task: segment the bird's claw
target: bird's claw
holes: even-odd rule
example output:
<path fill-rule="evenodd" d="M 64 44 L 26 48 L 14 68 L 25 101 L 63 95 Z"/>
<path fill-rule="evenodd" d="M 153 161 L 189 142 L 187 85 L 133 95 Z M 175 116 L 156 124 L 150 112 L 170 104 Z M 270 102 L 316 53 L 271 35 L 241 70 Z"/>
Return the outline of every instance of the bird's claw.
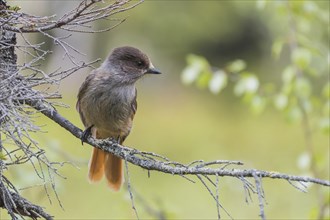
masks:
<path fill-rule="evenodd" d="M 117 138 L 111 137 L 107 140 L 109 140 L 114 143 L 117 144 L 119 144 L 119 140 Z"/>
<path fill-rule="evenodd" d="M 87 141 L 88 137 L 91 136 L 91 130 L 93 126 L 92 124 L 91 126 L 84 130 L 81 136 L 81 141 L 83 146 L 83 143 Z"/>

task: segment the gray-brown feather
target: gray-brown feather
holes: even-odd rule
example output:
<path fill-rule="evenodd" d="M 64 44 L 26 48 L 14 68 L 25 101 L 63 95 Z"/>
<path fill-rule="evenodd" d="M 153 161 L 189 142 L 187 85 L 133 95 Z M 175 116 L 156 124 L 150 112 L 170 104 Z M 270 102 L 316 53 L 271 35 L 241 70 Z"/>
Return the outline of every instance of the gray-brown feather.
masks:
<path fill-rule="evenodd" d="M 128 84 L 123 86 L 107 73 L 103 73 L 100 69 L 96 69 L 86 79 L 79 91 L 77 107 L 85 127 L 94 126 L 99 130 L 104 130 L 112 136 L 127 136 L 131 130 L 132 122 L 136 109 L 136 90 L 134 84 Z"/>

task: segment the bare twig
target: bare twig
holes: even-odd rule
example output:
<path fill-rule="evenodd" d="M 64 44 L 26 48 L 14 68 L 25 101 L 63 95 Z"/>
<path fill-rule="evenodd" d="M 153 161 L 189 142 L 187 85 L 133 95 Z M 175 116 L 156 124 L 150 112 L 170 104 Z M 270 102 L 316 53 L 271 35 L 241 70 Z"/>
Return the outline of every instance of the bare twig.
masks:
<path fill-rule="evenodd" d="M 196 175 L 201 182 L 207 190 L 213 199 L 215 200 L 217 209 L 218 219 L 220 219 L 220 208 L 224 210 L 226 214 L 231 218 L 229 219 L 233 219 L 233 218 L 225 208 L 220 204 L 218 199 L 216 194 L 215 196 L 214 194 L 210 188 L 205 182 L 202 177 L 202 175 L 198 174 L 196 174 Z"/>
<path fill-rule="evenodd" d="M 95 0 L 83 0 L 73 9 L 66 13 L 60 18 L 58 20 L 54 20 L 55 16 L 42 16 L 44 17 L 30 15 L 23 13 L 18 12 L 11 10 L 2 10 L 2 13 L 7 16 L 0 16 L 0 23 L 3 29 L 9 31 L 19 33 L 24 33 L 43 32 L 58 28 L 67 29 L 71 32 L 74 25 L 76 28 L 80 27 L 81 29 L 75 29 L 76 32 L 81 32 L 94 33 L 93 30 L 85 30 L 92 27 L 87 25 L 94 21 L 106 19 L 111 16 L 131 9 L 135 7 L 143 2 L 143 0 L 137 1 L 126 0 L 118 1 L 114 1 L 111 5 L 109 1 Z M 128 4 L 133 1 L 133 4 Z M 106 28 L 104 31 L 108 31 Z"/>
<path fill-rule="evenodd" d="M 216 191 L 216 203 L 219 204 L 220 204 L 219 201 L 219 178 L 217 174 L 216 176 L 216 181 L 215 185 Z M 217 214 L 218 220 L 222 219 L 221 218 L 220 211 L 220 209 L 218 205 L 216 206 L 217 208 Z"/>
<path fill-rule="evenodd" d="M 142 159 L 135 155 L 144 155 L 144 153 L 134 149 L 122 146 L 117 143 L 107 139 L 105 140 L 99 140 L 89 137 L 86 142 L 92 146 L 115 155 L 125 160 L 142 168 L 150 170 L 154 170 L 175 175 L 195 175 L 199 174 L 206 175 L 212 175 L 236 177 L 238 178 L 245 177 L 253 177 L 256 175 L 262 178 L 280 179 L 301 182 L 308 182 L 330 187 L 330 181 L 314 178 L 301 176 L 297 176 L 275 172 L 251 169 L 230 169 L 214 168 L 193 166 L 187 167 L 181 164 L 180 166 L 171 166 L 163 162 L 156 159 L 151 160 L 149 159 Z M 27 103 L 64 128 L 77 138 L 80 138 L 82 134 L 82 130 L 78 128 L 69 121 L 63 117 L 54 109 L 40 102 L 31 102 L 27 101 Z"/>
<path fill-rule="evenodd" d="M 155 204 L 155 202 L 150 203 L 143 197 L 144 196 L 140 194 L 135 190 L 131 189 L 132 193 L 134 193 L 136 200 L 143 209 L 154 219 L 162 220 L 166 220 L 167 218 L 166 210 L 162 210 L 164 209 L 160 207 L 158 203 L 158 207 L 154 208 L 151 204 Z"/>
<path fill-rule="evenodd" d="M 13 196 L 10 188 L 11 184 L 2 184 L 4 177 L 1 172 L 8 167 L 22 165 L 28 163 L 33 167 L 36 175 L 42 182 L 46 194 L 50 201 L 49 188 L 53 191 L 60 206 L 62 207 L 56 188 L 55 181 L 56 176 L 64 178 L 59 172 L 59 168 L 66 162 L 59 163 L 48 160 L 45 152 L 31 136 L 30 133 L 39 131 L 40 127 L 35 124 L 36 110 L 24 104 L 27 100 L 34 102 L 48 99 L 60 98 L 61 96 L 58 92 L 58 87 L 61 81 L 73 73 L 84 68 L 91 68 L 98 60 L 88 62 L 77 60 L 76 56 L 85 54 L 67 41 L 75 32 L 86 33 L 97 33 L 109 31 L 123 22 L 127 18 L 112 18 L 112 16 L 133 8 L 143 2 L 130 0 L 116 1 L 88 0 L 80 0 L 75 8 L 71 9 L 58 19 L 55 15 L 49 16 L 41 16 L 29 15 L 9 7 L 5 1 L 0 0 L 0 128 L 1 141 L 0 146 L 0 197 L 0 207 L 7 209 L 12 219 L 17 219 L 17 214 L 23 219 L 25 215 L 34 219 L 39 217 L 48 218 L 41 208 L 35 207 L 19 196 L 18 190 Z M 38 33 L 49 39 L 63 51 L 63 59 L 67 58 L 71 62 L 67 68 L 61 67 L 53 71 L 47 72 L 43 70 L 44 62 L 53 51 L 43 48 L 47 46 L 44 42 L 32 43 L 27 33 Z M 106 27 L 95 30 L 92 23 L 99 20 L 107 20 Z M 15 49 L 24 54 L 24 64 L 17 63 L 17 57 L 15 53 Z M 63 103 L 47 102 L 51 109 L 54 105 L 63 106 Z M 19 45 L 16 44 L 16 33 L 21 38 L 23 43 Z M 32 88 L 43 85 L 43 89 L 38 91 Z M 69 32 L 61 36 L 55 34 Z M 51 31 L 59 28 L 61 31 Z"/>
<path fill-rule="evenodd" d="M 261 218 L 265 219 L 264 206 L 264 194 L 261 183 L 262 178 L 280 179 L 292 182 L 305 183 L 314 183 L 320 185 L 330 187 L 330 181 L 314 178 L 301 176 L 297 176 L 286 174 L 253 169 L 231 169 L 220 167 L 211 168 L 210 165 L 227 163 L 229 165 L 238 165 L 242 164 L 241 162 L 225 161 L 219 161 L 219 160 L 208 162 L 199 161 L 194 161 L 186 165 L 171 161 L 167 158 L 153 153 L 143 152 L 134 149 L 119 145 L 119 144 L 108 139 L 104 140 L 99 140 L 89 137 L 87 141 L 90 145 L 102 150 L 113 154 L 125 160 L 125 163 L 129 162 L 142 168 L 149 170 L 154 170 L 165 173 L 182 176 L 189 175 L 195 175 L 204 185 L 215 200 L 218 206 L 224 210 L 222 206 L 219 203 L 218 197 L 213 195 L 212 191 L 202 178 L 202 176 L 216 176 L 216 178 L 223 176 L 234 177 L 239 179 L 243 182 L 244 188 L 250 197 L 250 191 L 258 195 Z M 82 131 L 62 116 L 54 109 L 39 101 L 31 102 L 26 100 L 26 103 L 33 107 L 67 130 L 78 139 L 82 136 Z M 255 188 L 249 181 L 245 178 L 255 178 Z M 218 179 L 215 184 L 216 192 L 218 189 Z M 229 217 L 231 215 L 225 210 Z"/>
<path fill-rule="evenodd" d="M 261 219 L 264 220 L 266 219 L 264 208 L 264 194 L 263 189 L 261 183 L 261 178 L 255 173 L 253 173 L 253 176 L 255 180 L 255 184 L 258 197 L 259 202 L 260 214 Z"/>
<path fill-rule="evenodd" d="M 317 166 L 317 162 L 315 154 L 315 146 L 313 142 L 313 129 L 311 123 L 311 116 L 306 106 L 306 98 L 298 94 L 294 94 L 298 102 L 298 107 L 302 114 L 302 119 L 301 124 L 304 136 L 305 144 L 305 149 L 308 154 L 310 158 L 310 170 L 315 178 L 320 178 L 320 171 Z M 299 23 L 294 15 L 294 10 L 290 2 L 286 2 L 286 6 L 288 13 L 288 20 L 289 24 L 288 35 L 289 42 L 288 40 L 289 51 L 291 55 L 299 49 L 301 45 L 298 39 L 299 37 L 298 29 L 297 27 Z M 323 219 L 324 211 L 321 207 L 328 204 L 327 199 L 325 199 L 324 193 L 318 185 L 316 189 L 318 196 L 318 207 L 320 207 L 318 215 L 318 219 Z M 297 78 L 303 80 L 308 73 L 308 71 L 301 68 L 296 63 L 292 62 L 292 64 L 295 68 L 294 73 Z M 299 187 L 295 186 L 302 191 L 306 190 Z"/>
<path fill-rule="evenodd" d="M 12 219 L 19 219 L 14 215 L 16 214 L 29 217 L 33 219 L 36 219 L 41 217 L 48 220 L 53 219 L 50 215 L 45 212 L 44 212 L 43 208 L 30 202 L 18 194 L 17 191 L 9 181 L 0 173 L 0 208 L 4 208 L 8 210 L 8 212 Z M 13 188 L 16 192 L 9 190 L 8 185 L 9 187 Z M 6 182 L 7 186 L 5 186 L 4 182 Z"/>
<path fill-rule="evenodd" d="M 131 187 L 130 176 L 128 166 L 128 164 L 126 160 L 124 161 L 125 163 L 125 165 L 127 177 L 127 187 L 130 197 L 132 205 L 132 209 L 133 209 L 135 214 L 138 220 L 139 218 L 138 213 L 134 203 L 134 199 Z"/>

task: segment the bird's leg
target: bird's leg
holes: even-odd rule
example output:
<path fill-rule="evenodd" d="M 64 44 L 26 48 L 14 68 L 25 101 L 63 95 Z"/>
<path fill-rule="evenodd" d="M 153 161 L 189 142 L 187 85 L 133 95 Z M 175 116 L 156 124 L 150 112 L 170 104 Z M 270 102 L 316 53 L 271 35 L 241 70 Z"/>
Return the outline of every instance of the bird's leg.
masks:
<path fill-rule="evenodd" d="M 116 137 L 111 137 L 108 139 L 116 144 L 120 144 L 120 136 Z"/>
<path fill-rule="evenodd" d="M 116 142 L 117 140 L 117 144 L 121 144 L 122 143 L 121 140 L 121 136 L 118 136 Z"/>
<path fill-rule="evenodd" d="M 82 146 L 83 144 L 83 143 L 87 141 L 88 137 L 91 136 L 91 130 L 94 125 L 89 126 L 91 127 L 86 128 L 83 132 L 81 136 Z"/>

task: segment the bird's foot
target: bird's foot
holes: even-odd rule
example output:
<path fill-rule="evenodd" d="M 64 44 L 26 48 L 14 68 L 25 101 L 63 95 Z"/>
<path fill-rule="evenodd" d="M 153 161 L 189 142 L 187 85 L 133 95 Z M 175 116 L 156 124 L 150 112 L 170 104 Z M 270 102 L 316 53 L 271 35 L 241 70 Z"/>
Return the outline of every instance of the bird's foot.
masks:
<path fill-rule="evenodd" d="M 122 142 L 122 137 L 118 136 L 119 137 L 111 137 L 107 139 L 109 140 L 115 144 L 116 144 L 120 145 Z"/>
<path fill-rule="evenodd" d="M 81 138 L 82 146 L 83 144 L 83 143 L 87 141 L 88 137 L 91 136 L 91 130 L 93 126 L 92 124 L 91 126 L 84 130 L 82 134 L 80 140 Z"/>
<path fill-rule="evenodd" d="M 117 138 L 111 137 L 107 139 L 116 144 L 119 144 L 119 142 Z"/>

